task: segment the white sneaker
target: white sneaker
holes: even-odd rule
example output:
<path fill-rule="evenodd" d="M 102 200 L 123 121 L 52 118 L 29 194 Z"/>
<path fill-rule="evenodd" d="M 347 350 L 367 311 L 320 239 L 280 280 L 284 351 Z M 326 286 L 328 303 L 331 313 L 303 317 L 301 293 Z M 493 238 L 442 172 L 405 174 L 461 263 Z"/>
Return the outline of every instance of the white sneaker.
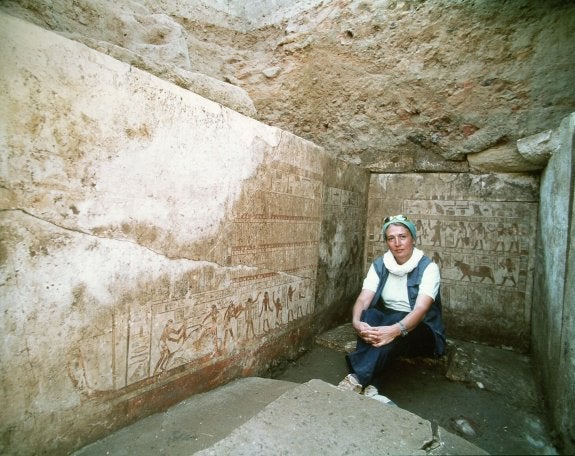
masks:
<path fill-rule="evenodd" d="M 396 404 L 387 397 L 383 395 L 377 394 L 375 395 L 370 397 L 376 400 L 389 406 L 393 406 L 397 407 L 397 404 Z"/>
<path fill-rule="evenodd" d="M 372 397 L 377 395 L 379 394 L 377 389 L 376 387 L 372 385 L 367 385 L 369 386 L 366 386 L 362 393 L 364 395 L 368 397 Z"/>
<path fill-rule="evenodd" d="M 345 390 L 360 393 L 362 389 L 362 386 L 359 382 L 355 374 L 349 374 L 336 386 L 341 390 Z"/>

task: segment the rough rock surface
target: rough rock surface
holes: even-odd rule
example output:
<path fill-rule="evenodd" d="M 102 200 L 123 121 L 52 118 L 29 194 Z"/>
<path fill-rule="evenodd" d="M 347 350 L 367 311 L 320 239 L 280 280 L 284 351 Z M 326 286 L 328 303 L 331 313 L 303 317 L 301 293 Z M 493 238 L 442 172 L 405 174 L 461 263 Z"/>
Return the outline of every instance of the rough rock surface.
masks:
<path fill-rule="evenodd" d="M 124 2 L 117 2 L 109 0 L 83 0 L 71 2 L 64 0 L 56 0 L 47 4 L 41 1 L 17 2 L 4 2 L 0 7 L 9 13 L 83 43 L 90 47 L 169 81 L 248 116 L 255 117 L 256 113 L 253 102 L 244 89 L 212 77 L 209 71 L 194 71 L 190 56 L 188 39 L 192 39 L 181 25 L 167 15 L 160 12 L 152 12 L 141 2 L 134 1 Z"/>
<path fill-rule="evenodd" d="M 462 438 L 449 432 L 426 420 L 403 409 L 386 405 L 367 397 L 348 391 L 343 391 L 323 381 L 314 379 L 287 392 L 266 407 L 253 418 L 234 430 L 231 434 L 210 447 L 197 453 L 198 456 L 276 454 L 291 455 L 324 453 L 338 455 L 360 454 L 365 455 L 457 455 L 476 455 L 487 454 L 483 450 Z"/>
<path fill-rule="evenodd" d="M 377 172 L 446 171 L 528 172 L 541 168 L 517 155 L 517 140 L 556 127 L 562 118 L 575 109 L 575 55 L 572 51 L 572 32 L 575 28 L 575 3 L 564 1 L 427 0 L 370 0 L 303 2 L 296 14 L 288 8 L 297 2 L 276 2 L 280 11 L 254 22 L 256 4 L 241 9 L 238 2 L 213 2 L 213 8 L 199 0 L 191 2 L 182 0 L 114 2 L 106 0 L 52 1 L 49 8 L 40 1 L 4 2 L 3 9 L 83 42 L 266 123 L 291 131 L 324 147 L 330 154 Z M 487 151 L 485 158 L 472 155 Z"/>

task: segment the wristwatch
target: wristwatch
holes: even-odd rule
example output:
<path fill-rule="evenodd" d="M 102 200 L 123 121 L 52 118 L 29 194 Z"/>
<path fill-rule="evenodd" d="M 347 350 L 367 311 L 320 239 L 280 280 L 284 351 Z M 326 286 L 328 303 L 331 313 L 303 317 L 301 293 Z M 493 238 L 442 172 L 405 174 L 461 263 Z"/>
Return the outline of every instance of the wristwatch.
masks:
<path fill-rule="evenodd" d="M 408 335 L 408 331 L 404 324 L 400 321 L 398 323 L 400 328 L 402 337 L 404 337 Z"/>

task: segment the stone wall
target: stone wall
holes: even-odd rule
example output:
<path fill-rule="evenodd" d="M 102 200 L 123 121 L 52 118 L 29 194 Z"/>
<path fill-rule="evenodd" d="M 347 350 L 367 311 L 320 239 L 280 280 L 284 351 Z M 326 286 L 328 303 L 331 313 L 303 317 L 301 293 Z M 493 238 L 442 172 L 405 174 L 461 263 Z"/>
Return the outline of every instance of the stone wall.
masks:
<path fill-rule="evenodd" d="M 575 225 L 572 220 L 575 210 L 574 178 L 575 164 L 574 155 L 575 113 L 562 120 L 559 130 L 560 144 L 551 157 L 541 179 L 541 205 L 539 211 L 538 236 L 534 283 L 532 341 L 534 359 L 540 367 L 537 371 L 543 383 L 551 416 L 564 450 L 564 454 L 571 454 L 575 452 L 575 261 L 575 252 L 573 242 L 575 238 Z"/>
<path fill-rule="evenodd" d="M 442 295 L 444 318 L 448 338 L 468 340 L 527 351 L 529 347 L 533 266 L 538 200 L 538 179 L 525 175 L 480 175 L 439 173 L 435 174 L 388 174 L 372 175 L 369 193 L 365 272 L 374 259 L 386 250 L 381 230 L 384 217 L 402 213 L 415 221 L 418 233 L 416 245 L 438 264 L 442 275 Z"/>
<path fill-rule="evenodd" d="M 193 393 L 203 391 L 242 375 L 262 375 L 280 359 L 296 355 L 315 334 L 329 326 L 355 296 L 361 280 L 361 260 L 366 212 L 367 172 L 328 157 L 321 148 L 286 132 L 265 125 L 60 36 L 5 15 L 0 15 L 1 93 L 0 116 L 1 334 L 0 376 L 3 408 L 0 420 L 1 454 L 65 453 L 145 415 L 162 409 Z"/>

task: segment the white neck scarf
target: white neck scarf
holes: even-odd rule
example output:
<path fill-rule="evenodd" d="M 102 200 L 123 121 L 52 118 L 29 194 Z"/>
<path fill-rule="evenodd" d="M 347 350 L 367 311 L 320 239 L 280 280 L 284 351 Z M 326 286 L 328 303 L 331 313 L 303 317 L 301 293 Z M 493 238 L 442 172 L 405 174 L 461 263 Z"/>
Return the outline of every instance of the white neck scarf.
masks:
<path fill-rule="evenodd" d="M 391 251 L 386 252 L 383 257 L 384 264 L 390 273 L 399 276 L 403 276 L 407 274 L 413 270 L 417 265 L 423 256 L 423 252 L 420 250 L 414 247 L 412 255 L 408 261 L 401 265 L 397 263 Z"/>

